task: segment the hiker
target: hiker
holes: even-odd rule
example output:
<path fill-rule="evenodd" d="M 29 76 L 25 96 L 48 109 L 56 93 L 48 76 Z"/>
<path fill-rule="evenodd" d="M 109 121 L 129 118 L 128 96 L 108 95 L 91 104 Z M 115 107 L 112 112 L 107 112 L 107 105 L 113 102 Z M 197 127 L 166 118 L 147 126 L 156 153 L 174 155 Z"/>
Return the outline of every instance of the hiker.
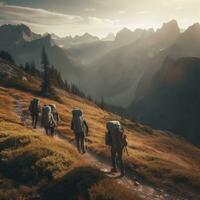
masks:
<path fill-rule="evenodd" d="M 37 127 L 38 118 L 40 111 L 39 99 L 34 98 L 30 103 L 29 108 L 30 113 L 31 115 L 32 121 L 32 125 L 35 130 Z"/>
<path fill-rule="evenodd" d="M 123 151 L 126 147 L 127 145 L 126 136 L 124 133 L 124 129 L 121 127 L 120 122 L 116 121 L 110 121 L 106 123 L 107 130 L 105 140 L 106 145 L 110 146 L 111 148 L 111 155 L 112 167 L 111 172 L 115 173 L 116 171 L 117 173 L 117 165 L 119 165 L 120 172 L 121 172 L 120 176 L 124 176 L 125 172 L 124 165 L 122 157 L 123 157 Z"/>
<path fill-rule="evenodd" d="M 51 107 L 47 105 L 45 105 L 42 110 L 41 124 L 44 128 L 47 135 L 49 136 L 53 136 L 52 131 L 51 133 L 51 128 L 56 126 L 57 125 L 55 120 L 54 119 L 51 109 Z"/>
<path fill-rule="evenodd" d="M 83 113 L 81 109 L 77 108 L 72 111 L 72 116 L 71 129 L 74 131 L 76 143 L 77 145 L 77 149 L 79 152 L 84 154 L 86 152 L 85 149 L 85 138 L 88 134 L 89 131 L 88 126 L 86 122 L 83 117 Z"/>
<path fill-rule="evenodd" d="M 54 125 L 53 123 L 50 129 L 51 135 L 54 136 L 55 134 L 55 130 L 56 126 L 58 126 L 60 119 L 59 115 L 57 111 L 56 106 L 55 104 L 48 105 L 51 107 L 51 112 L 56 123 Z"/>

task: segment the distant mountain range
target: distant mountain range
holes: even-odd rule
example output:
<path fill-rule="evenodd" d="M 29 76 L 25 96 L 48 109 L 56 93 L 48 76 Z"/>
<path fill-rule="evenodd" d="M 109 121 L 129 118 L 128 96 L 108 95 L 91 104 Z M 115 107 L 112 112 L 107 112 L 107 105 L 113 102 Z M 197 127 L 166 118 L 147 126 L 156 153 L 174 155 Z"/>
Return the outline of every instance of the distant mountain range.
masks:
<path fill-rule="evenodd" d="M 200 128 L 199 124 L 200 108 L 200 92 L 199 88 L 200 82 L 200 58 L 190 57 L 185 57 L 174 60 L 168 57 L 165 60 L 160 70 L 154 75 L 149 88 L 148 92 L 140 99 L 134 102 L 128 109 L 131 116 L 136 118 L 141 122 L 151 125 L 156 128 L 164 130 L 169 130 L 183 136 L 195 144 L 200 145 Z"/>
<path fill-rule="evenodd" d="M 174 43 L 181 34 L 177 22 L 174 20 L 167 23 L 165 23 L 161 28 L 156 31 L 152 29 L 147 30 L 137 29 L 133 32 L 125 28 L 116 35 L 116 39 L 112 43 L 109 51 L 100 57 L 90 64 L 90 71 L 84 85 L 87 87 L 86 90 L 90 91 L 92 95 L 98 98 L 104 97 L 107 102 L 113 104 L 120 106 L 126 107 L 132 102 L 135 97 L 135 92 L 138 85 L 146 72 L 151 71 L 148 75 L 155 72 L 162 62 L 165 56 L 160 56 L 160 53 L 174 44 Z M 87 84 L 91 82 L 94 84 Z"/>
<path fill-rule="evenodd" d="M 56 67 L 62 74 L 63 78 L 67 79 L 71 81 L 78 81 L 80 75 L 81 75 L 82 71 L 80 67 L 71 61 L 69 57 L 64 50 L 56 45 L 54 41 L 49 34 L 43 36 L 38 34 L 33 33 L 30 28 L 24 25 L 4 25 L 0 27 L 0 50 L 5 50 L 11 53 L 15 60 L 19 64 L 25 64 L 26 62 L 30 62 L 35 61 L 37 67 L 40 68 L 40 61 L 41 51 L 43 47 L 45 47 L 51 64 L 56 66 Z"/>
<path fill-rule="evenodd" d="M 145 71 L 145 72 L 138 85 L 137 92 L 136 90 L 136 95 L 137 99 L 141 99 L 143 95 L 148 92 L 148 89 L 150 85 L 151 80 L 154 74 L 162 67 L 163 63 L 167 57 L 169 57 L 174 60 L 175 60 L 182 57 L 200 57 L 200 24 L 196 23 L 191 26 L 182 33 L 180 33 L 175 41 L 176 42 L 173 42 L 171 46 L 165 49 L 162 49 L 156 56 L 152 63 L 149 64 L 149 69 Z"/>
<path fill-rule="evenodd" d="M 164 24 L 161 28 L 156 30 L 150 29 L 137 29 L 133 31 L 125 28 L 118 32 L 114 38 L 112 34 L 105 39 L 100 39 L 87 33 L 81 36 L 60 38 L 54 34 L 50 34 L 40 35 L 32 32 L 29 27 L 22 25 L 4 25 L 0 27 L 0 50 L 6 50 L 10 52 L 14 58 L 17 64 L 23 64 L 27 62 L 35 61 L 36 65 L 40 68 L 40 56 L 42 47 L 45 46 L 48 55 L 51 63 L 60 71 L 64 79 L 75 82 L 83 90 L 94 98 L 99 101 L 103 98 L 106 103 L 110 104 L 114 107 L 124 107 L 116 110 L 123 110 L 129 117 L 134 118 L 158 128 L 170 130 L 183 135 L 191 141 L 197 144 L 198 135 L 196 135 L 199 130 L 198 126 L 199 100 L 198 86 L 200 47 L 200 24 L 194 24 L 184 31 L 180 31 L 177 21 L 173 20 Z"/>
<path fill-rule="evenodd" d="M 101 39 L 103 41 L 114 41 L 115 39 L 115 34 L 113 33 L 109 33 L 107 36 Z"/>
<path fill-rule="evenodd" d="M 41 36 L 38 34 L 32 32 L 28 26 L 22 24 L 20 25 L 4 25 L 0 26 L 0 42 L 1 48 L 10 48 L 10 50 L 13 46 L 17 45 L 22 42 L 30 42 L 34 40 L 39 39 Z"/>
<path fill-rule="evenodd" d="M 68 49 L 68 48 L 72 48 L 72 47 L 84 44 L 88 44 L 103 41 L 113 41 L 115 40 L 115 36 L 114 33 L 109 33 L 108 35 L 101 39 L 99 37 L 91 35 L 92 34 L 86 33 L 85 34 L 78 36 L 80 35 L 77 35 L 73 37 L 72 36 L 60 37 L 54 34 L 51 34 L 52 39 L 56 42 L 55 43 L 61 47 Z"/>
<path fill-rule="evenodd" d="M 97 36 L 94 36 L 88 33 L 86 33 L 80 36 L 78 36 L 78 35 L 74 37 L 70 36 L 65 36 L 67 37 L 61 38 L 59 37 L 54 34 L 52 34 L 54 40 L 57 45 L 61 47 L 66 48 L 66 49 L 72 47 L 72 46 L 86 43 L 91 43 L 96 42 L 100 40 Z"/>

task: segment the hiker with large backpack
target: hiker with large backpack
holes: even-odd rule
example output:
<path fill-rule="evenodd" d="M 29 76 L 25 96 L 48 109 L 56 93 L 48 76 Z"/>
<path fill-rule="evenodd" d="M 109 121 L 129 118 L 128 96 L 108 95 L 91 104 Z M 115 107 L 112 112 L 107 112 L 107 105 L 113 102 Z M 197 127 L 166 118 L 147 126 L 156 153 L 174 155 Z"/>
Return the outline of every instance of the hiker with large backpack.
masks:
<path fill-rule="evenodd" d="M 56 105 L 54 104 L 50 104 L 52 105 L 48 105 L 51 107 L 51 112 L 53 116 L 54 120 L 56 123 L 52 124 L 52 125 L 50 129 L 51 135 L 54 136 L 55 134 L 55 130 L 56 126 L 58 126 L 60 119 L 58 111 L 57 113 Z"/>
<path fill-rule="evenodd" d="M 105 144 L 111 147 L 111 155 L 112 167 L 111 172 L 115 173 L 116 171 L 117 173 L 117 165 L 119 165 L 120 173 L 121 171 L 121 176 L 124 176 L 125 172 L 123 160 L 123 151 L 127 146 L 126 135 L 124 134 L 124 130 L 121 126 L 120 122 L 116 121 L 110 121 L 106 123 L 107 131 L 105 137 Z"/>
<path fill-rule="evenodd" d="M 51 109 L 51 107 L 47 105 L 45 105 L 42 110 L 41 124 L 44 128 L 47 135 L 49 136 L 53 136 L 52 131 L 51 133 L 51 128 L 55 126 L 56 126 L 56 121 L 54 119 Z"/>
<path fill-rule="evenodd" d="M 40 111 L 40 107 L 39 103 L 40 103 L 39 99 L 34 98 L 30 103 L 29 107 L 29 111 L 31 115 L 32 121 L 32 125 L 35 130 L 37 128 L 37 124 Z"/>
<path fill-rule="evenodd" d="M 83 117 L 83 113 L 81 109 L 77 108 L 72 111 L 72 116 L 71 129 L 74 131 L 75 137 L 77 148 L 77 149 L 79 152 L 84 154 L 86 152 L 85 149 L 85 138 L 88 134 L 88 126 L 86 122 Z"/>

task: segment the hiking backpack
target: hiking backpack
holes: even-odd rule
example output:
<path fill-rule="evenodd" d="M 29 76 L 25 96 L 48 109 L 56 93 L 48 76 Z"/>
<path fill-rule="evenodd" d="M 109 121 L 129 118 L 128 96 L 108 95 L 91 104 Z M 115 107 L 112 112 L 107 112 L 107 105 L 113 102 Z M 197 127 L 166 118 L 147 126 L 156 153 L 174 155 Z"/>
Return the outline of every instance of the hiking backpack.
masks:
<path fill-rule="evenodd" d="M 82 114 L 83 116 L 82 110 L 78 109 L 74 109 L 72 112 L 72 117 L 73 115 L 72 120 L 72 124 L 73 124 L 72 128 L 75 133 L 85 133 L 85 129 L 84 120 Z"/>
<path fill-rule="evenodd" d="M 51 108 L 50 106 L 44 106 L 42 112 L 42 125 L 45 127 L 51 127 L 52 123 L 52 119 Z"/>
<path fill-rule="evenodd" d="M 105 135 L 105 143 L 107 146 L 111 146 L 112 144 L 111 138 L 111 134 L 107 131 Z"/>
<path fill-rule="evenodd" d="M 31 102 L 29 107 L 29 111 L 33 114 L 37 114 L 39 111 L 39 99 L 34 98 Z"/>
<path fill-rule="evenodd" d="M 111 146 L 117 148 L 123 148 L 127 145 L 126 136 L 124 134 L 123 127 L 122 129 L 121 125 L 119 121 L 109 121 L 109 123 L 108 121 L 106 125 L 107 131 L 105 137 L 105 144 L 109 146 Z"/>
<path fill-rule="evenodd" d="M 56 109 L 56 105 L 54 104 L 50 104 L 49 106 L 51 107 L 51 111 L 54 119 L 56 122 L 57 123 L 58 123 L 60 119 L 59 116 L 59 115 Z"/>

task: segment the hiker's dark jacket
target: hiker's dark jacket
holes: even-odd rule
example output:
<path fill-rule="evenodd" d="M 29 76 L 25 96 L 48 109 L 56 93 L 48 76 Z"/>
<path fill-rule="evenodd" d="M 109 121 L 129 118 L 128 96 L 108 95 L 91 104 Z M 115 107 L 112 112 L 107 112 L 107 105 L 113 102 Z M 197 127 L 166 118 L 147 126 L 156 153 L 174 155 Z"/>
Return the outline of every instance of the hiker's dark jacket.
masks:
<path fill-rule="evenodd" d="M 32 101 L 31 102 L 29 106 L 29 110 L 32 115 L 37 114 L 39 114 L 41 110 L 40 106 L 38 104 L 36 107 Z"/>
<path fill-rule="evenodd" d="M 52 113 L 55 121 L 56 121 L 57 125 L 59 123 L 60 119 L 60 117 L 57 111 L 53 111 Z"/>
<path fill-rule="evenodd" d="M 123 149 L 124 145 L 124 137 L 123 132 L 119 132 L 119 133 L 114 134 L 116 133 L 110 133 L 111 141 L 111 145 L 109 145 L 113 148 L 118 149 Z"/>
<path fill-rule="evenodd" d="M 85 133 L 83 134 L 88 135 L 89 129 L 89 128 L 86 121 L 84 120 L 83 119 L 83 123 L 85 127 Z M 74 130 L 74 124 L 72 119 L 71 124 L 71 130 Z"/>

